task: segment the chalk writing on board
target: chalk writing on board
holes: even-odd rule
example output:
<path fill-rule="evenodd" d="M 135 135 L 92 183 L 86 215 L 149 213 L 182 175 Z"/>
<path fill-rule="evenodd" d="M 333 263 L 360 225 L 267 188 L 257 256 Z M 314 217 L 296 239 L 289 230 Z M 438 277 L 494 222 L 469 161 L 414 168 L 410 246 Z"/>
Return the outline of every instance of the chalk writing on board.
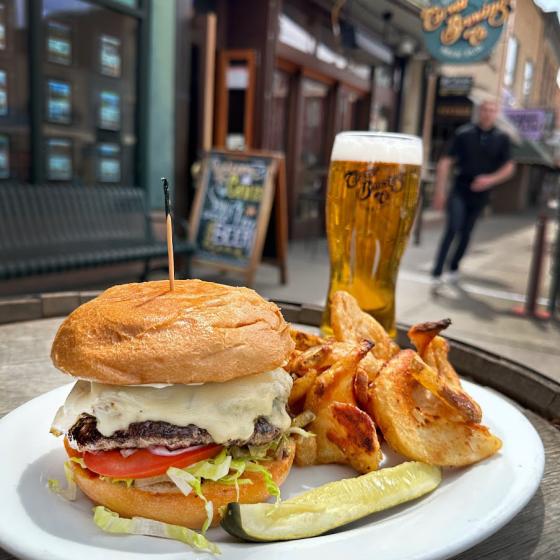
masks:
<path fill-rule="evenodd" d="M 270 161 L 266 158 L 252 158 L 242 161 L 235 161 L 223 154 L 212 154 L 209 159 L 208 168 L 207 185 L 202 207 L 197 237 L 198 255 L 206 259 L 221 260 L 240 266 L 246 266 L 250 259 L 254 245 L 261 203 L 269 171 Z"/>

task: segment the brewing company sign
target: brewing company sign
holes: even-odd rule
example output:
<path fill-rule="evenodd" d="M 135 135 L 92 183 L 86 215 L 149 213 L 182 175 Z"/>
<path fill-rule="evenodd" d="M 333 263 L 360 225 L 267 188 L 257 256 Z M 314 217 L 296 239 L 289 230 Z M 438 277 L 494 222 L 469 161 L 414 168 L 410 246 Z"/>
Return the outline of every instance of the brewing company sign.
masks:
<path fill-rule="evenodd" d="M 432 0 L 430 6 L 423 9 L 421 13 L 421 17 L 426 46 L 431 55 L 439 61 L 458 64 L 475 62 L 487 58 L 498 41 L 501 32 L 506 22 L 511 9 L 511 0 Z"/>

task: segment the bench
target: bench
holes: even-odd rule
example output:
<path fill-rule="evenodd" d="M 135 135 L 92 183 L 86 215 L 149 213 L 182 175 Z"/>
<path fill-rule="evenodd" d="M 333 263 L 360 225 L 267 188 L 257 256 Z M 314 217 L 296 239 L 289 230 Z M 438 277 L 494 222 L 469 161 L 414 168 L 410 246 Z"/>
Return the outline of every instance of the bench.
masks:
<path fill-rule="evenodd" d="M 166 243 L 156 239 L 142 189 L 132 187 L 113 187 L 103 186 L 81 187 L 62 185 L 35 186 L 20 184 L 1 184 L 0 189 L 0 280 L 127 262 L 145 261 L 141 280 L 145 280 L 151 269 L 151 259 L 167 256 Z M 181 275 L 189 276 L 190 255 L 195 251 L 193 245 L 187 241 L 176 239 L 174 243 L 174 253 L 183 257 L 185 265 L 181 271 Z"/>

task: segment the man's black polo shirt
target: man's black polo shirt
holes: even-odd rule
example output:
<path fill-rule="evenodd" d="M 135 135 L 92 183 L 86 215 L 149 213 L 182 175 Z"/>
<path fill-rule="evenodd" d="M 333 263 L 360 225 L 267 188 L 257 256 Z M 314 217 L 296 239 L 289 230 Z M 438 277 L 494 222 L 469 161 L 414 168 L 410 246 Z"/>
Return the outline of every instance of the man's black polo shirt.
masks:
<path fill-rule="evenodd" d="M 482 130 L 478 125 L 468 124 L 459 128 L 456 132 L 449 148 L 447 155 L 455 159 L 457 171 L 454 187 L 455 191 L 466 197 L 473 202 L 485 203 L 488 199 L 490 190 L 479 192 L 471 191 L 470 186 L 476 176 L 482 174 L 488 174 L 496 171 L 512 158 L 509 138 L 506 134 L 495 127 L 489 130 Z"/>

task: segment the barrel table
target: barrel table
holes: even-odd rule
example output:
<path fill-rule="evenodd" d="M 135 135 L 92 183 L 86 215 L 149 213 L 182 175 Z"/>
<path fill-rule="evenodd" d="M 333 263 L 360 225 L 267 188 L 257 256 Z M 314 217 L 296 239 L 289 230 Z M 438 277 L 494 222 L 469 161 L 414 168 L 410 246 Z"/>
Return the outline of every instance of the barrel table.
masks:
<path fill-rule="evenodd" d="M 537 372 L 501 357 L 449 338 L 451 349 L 451 361 L 462 376 L 492 388 L 516 403 L 538 432 L 544 444 L 546 455 L 545 474 L 539 490 L 523 510 L 507 525 L 485 541 L 455 557 L 456 560 L 527 560 L 557 560 L 560 556 L 560 431 L 557 426 L 560 418 L 560 385 Z M 0 324 L 0 416 L 4 415 L 30 399 L 68 382 L 69 378 L 63 375 L 52 366 L 49 356 L 51 343 L 62 318 L 51 317 Z M 66 313 L 95 294 L 64 294 L 57 303 L 56 296 L 49 296 L 47 306 L 39 299 L 39 303 L 31 301 L 36 316 L 52 315 L 62 311 Z M 287 321 L 315 327 L 320 323 L 321 309 L 313 306 L 277 301 Z M 407 345 L 406 326 L 399 325 L 399 341 L 403 347 Z M 12 555 L 0 548 L 0 560 L 13 559 Z M 19 318 L 31 316 L 22 308 L 15 312 Z M 9 450 L 2 450 L 3 460 L 9 459 Z"/>

